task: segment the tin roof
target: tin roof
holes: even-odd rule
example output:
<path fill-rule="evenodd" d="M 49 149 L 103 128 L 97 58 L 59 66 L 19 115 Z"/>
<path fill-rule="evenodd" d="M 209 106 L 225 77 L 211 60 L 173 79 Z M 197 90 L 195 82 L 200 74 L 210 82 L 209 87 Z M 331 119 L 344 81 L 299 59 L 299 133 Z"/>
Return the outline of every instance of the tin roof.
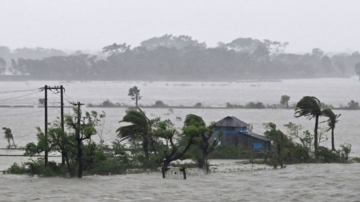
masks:
<path fill-rule="evenodd" d="M 265 137 L 265 136 L 250 132 L 239 132 L 242 134 L 248 135 L 257 139 L 259 139 L 265 141 L 271 141 L 269 138 Z"/>
<path fill-rule="evenodd" d="M 215 123 L 215 126 L 220 127 L 245 127 L 249 125 L 249 124 L 246 123 L 233 116 L 228 116 L 219 121 Z"/>

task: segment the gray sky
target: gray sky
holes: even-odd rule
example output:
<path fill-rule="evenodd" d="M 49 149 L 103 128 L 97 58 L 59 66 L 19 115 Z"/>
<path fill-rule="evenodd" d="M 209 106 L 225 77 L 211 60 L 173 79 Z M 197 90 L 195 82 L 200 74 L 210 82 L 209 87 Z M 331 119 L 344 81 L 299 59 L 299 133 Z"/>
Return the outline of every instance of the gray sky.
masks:
<path fill-rule="evenodd" d="M 238 0 L 146 0 L 139 1 L 131 0 L 126 1 L 120 0 L 59 0 L 55 1 L 45 0 L 0 0 L 0 45 L 8 46 L 13 49 L 20 47 L 40 47 L 70 50 L 89 50 L 96 51 L 109 44 L 125 42 L 137 47 L 141 41 L 156 36 L 161 36 L 165 34 L 182 35 L 189 35 L 201 42 L 206 42 L 208 46 L 215 46 L 219 41 L 228 42 L 239 37 L 250 37 L 260 39 L 267 39 L 290 43 L 287 52 L 310 52 L 312 48 L 318 47 L 327 52 L 355 51 L 360 49 L 360 1 L 354 0 L 339 1 L 331 0 Z"/>

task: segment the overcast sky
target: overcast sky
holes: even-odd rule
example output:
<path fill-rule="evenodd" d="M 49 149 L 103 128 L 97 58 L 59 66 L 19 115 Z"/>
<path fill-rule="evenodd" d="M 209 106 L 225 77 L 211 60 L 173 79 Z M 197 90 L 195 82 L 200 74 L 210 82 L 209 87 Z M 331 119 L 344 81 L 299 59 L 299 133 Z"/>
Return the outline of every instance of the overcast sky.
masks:
<path fill-rule="evenodd" d="M 360 51 L 360 1 L 356 0 L 337 1 L 327 0 L 265 0 L 261 1 L 251 0 L 147 0 L 138 1 L 132 0 L 127 1 L 117 0 L 73 0 L 69 1 L 61 0 L 54 1 L 46 0 L 0 0 L 0 45 L 8 46 L 12 49 L 23 47 L 36 47 L 53 48 L 69 50 L 89 50 L 96 51 L 109 44 L 125 42 L 137 47 L 141 41 L 156 36 L 161 36 L 165 34 L 182 35 L 189 35 L 201 42 L 205 42 L 209 46 L 215 46 L 219 42 L 227 42 L 240 37 L 250 37 L 260 39 L 267 39 L 290 43 L 286 52 L 310 52 L 312 48 L 318 47 L 327 52 Z"/>

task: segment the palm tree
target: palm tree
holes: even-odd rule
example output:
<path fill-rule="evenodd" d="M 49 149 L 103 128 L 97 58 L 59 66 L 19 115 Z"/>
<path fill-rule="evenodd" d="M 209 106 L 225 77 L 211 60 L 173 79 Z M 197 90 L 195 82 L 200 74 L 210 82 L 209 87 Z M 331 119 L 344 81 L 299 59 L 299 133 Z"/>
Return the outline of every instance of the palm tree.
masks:
<path fill-rule="evenodd" d="M 329 127 L 327 131 L 331 130 L 331 136 L 332 146 L 332 150 L 335 151 L 334 140 L 334 131 L 336 123 L 338 123 L 339 120 L 337 119 L 342 115 L 340 114 L 336 114 L 330 109 L 324 109 L 322 112 L 323 116 L 327 117 L 329 119 L 326 121 Z"/>
<path fill-rule="evenodd" d="M 5 138 L 6 140 L 7 138 L 8 144 L 8 148 L 11 148 L 11 144 L 10 141 L 11 139 L 13 143 L 13 147 L 16 147 L 13 136 L 11 129 L 6 127 L 1 128 L 4 130 Z"/>
<path fill-rule="evenodd" d="M 140 90 L 136 87 L 138 86 L 135 86 L 129 89 L 128 97 L 129 95 L 134 101 L 135 99 L 135 107 L 138 107 L 138 100 L 140 100 L 142 96 L 140 96 Z"/>
<path fill-rule="evenodd" d="M 154 142 L 153 137 L 153 133 L 152 129 L 154 124 L 157 119 L 154 119 L 150 120 L 140 108 L 134 108 L 136 109 L 131 109 L 127 111 L 125 116 L 123 118 L 119 123 L 128 123 L 131 125 L 122 126 L 115 131 L 119 134 L 116 135 L 120 138 L 120 141 L 129 140 L 140 140 L 142 141 L 142 145 L 145 155 L 146 160 L 149 160 L 149 145 L 151 144 L 152 148 L 156 154 L 156 152 L 154 146 L 153 147 Z"/>
<path fill-rule="evenodd" d="M 318 134 L 317 132 L 318 128 L 318 124 L 319 118 L 322 114 L 321 107 L 321 102 L 316 97 L 310 96 L 304 96 L 297 104 L 295 108 L 295 117 L 298 118 L 303 116 L 308 118 L 310 120 L 315 117 L 314 139 L 314 144 L 315 156 L 317 156 L 318 140 Z"/>

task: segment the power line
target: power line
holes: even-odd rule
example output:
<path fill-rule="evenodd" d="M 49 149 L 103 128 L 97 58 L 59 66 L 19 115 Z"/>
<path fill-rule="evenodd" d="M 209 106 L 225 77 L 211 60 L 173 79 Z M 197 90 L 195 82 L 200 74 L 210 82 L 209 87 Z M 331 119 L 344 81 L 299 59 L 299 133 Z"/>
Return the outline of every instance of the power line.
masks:
<path fill-rule="evenodd" d="M 43 110 L 39 110 L 37 111 L 25 113 L 10 114 L 0 114 L 3 116 L 12 116 L 23 115 L 36 113 L 43 112 Z"/>
<path fill-rule="evenodd" d="M 64 99 L 70 103 L 74 103 L 73 99 L 65 93 L 64 94 L 67 98 L 68 99 L 64 98 Z M 69 100 L 70 100 L 70 101 L 69 102 Z"/>
<path fill-rule="evenodd" d="M 4 101 L 11 100 L 23 97 L 37 93 L 39 92 L 33 92 L 31 93 L 19 96 L 6 99 L 0 100 L 0 101 Z"/>
<path fill-rule="evenodd" d="M 0 94 L 9 93 L 13 93 L 20 92 L 33 91 L 38 89 L 28 89 L 26 90 L 20 90 L 10 91 L 6 91 L 0 92 Z"/>

